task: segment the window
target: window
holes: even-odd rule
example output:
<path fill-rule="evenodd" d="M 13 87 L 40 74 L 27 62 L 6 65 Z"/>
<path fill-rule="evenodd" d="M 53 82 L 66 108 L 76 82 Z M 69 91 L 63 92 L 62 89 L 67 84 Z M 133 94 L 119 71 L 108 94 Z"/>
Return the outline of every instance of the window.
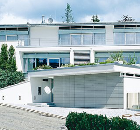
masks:
<path fill-rule="evenodd" d="M 105 33 L 92 33 L 88 34 L 60 34 L 59 37 L 59 44 L 62 45 L 94 45 L 92 44 L 99 45 L 105 45 Z"/>
<path fill-rule="evenodd" d="M 0 35 L 0 41 L 6 41 L 6 36 L 4 35 Z"/>
<path fill-rule="evenodd" d="M 92 45 L 92 34 L 83 34 L 83 45 Z"/>
<path fill-rule="evenodd" d="M 117 45 L 121 45 L 125 44 L 125 33 L 114 33 L 114 44 Z"/>
<path fill-rule="evenodd" d="M 78 35 L 74 34 L 76 35 L 71 35 L 71 44 L 74 45 L 81 45 L 81 35 L 80 34 Z"/>
<path fill-rule="evenodd" d="M 47 58 L 37 58 L 36 61 L 36 66 L 38 67 L 43 65 L 47 65 Z"/>
<path fill-rule="evenodd" d="M 62 45 L 70 45 L 70 35 L 68 34 L 61 34 L 63 35 L 59 35 L 59 44 Z"/>
<path fill-rule="evenodd" d="M 24 45 L 27 46 L 29 45 L 29 35 L 18 35 L 18 40 L 23 41 L 24 41 Z"/>
<path fill-rule="evenodd" d="M 49 59 L 49 65 L 54 68 L 60 67 L 60 59 L 55 59 L 51 58 L 53 59 Z"/>
<path fill-rule="evenodd" d="M 41 95 L 41 87 L 38 87 L 38 95 Z"/>
<path fill-rule="evenodd" d="M 140 33 L 114 33 L 114 44 L 119 45 L 126 45 L 124 44 L 129 45 L 140 44 Z"/>
<path fill-rule="evenodd" d="M 96 34 L 95 32 L 94 37 L 94 44 L 97 45 L 104 45 L 105 43 L 105 34 L 97 34 L 99 33 Z"/>
<path fill-rule="evenodd" d="M 126 44 L 135 44 L 135 33 L 126 33 Z"/>
<path fill-rule="evenodd" d="M 28 70 L 33 70 L 34 67 L 35 69 L 35 58 L 29 58 L 28 61 Z"/>
<path fill-rule="evenodd" d="M 60 58 L 60 65 L 70 64 L 70 58 Z"/>
<path fill-rule="evenodd" d="M 13 41 L 17 40 L 17 35 L 8 35 L 7 37 L 7 41 Z"/>
<path fill-rule="evenodd" d="M 140 33 L 136 33 L 136 44 L 140 44 Z"/>

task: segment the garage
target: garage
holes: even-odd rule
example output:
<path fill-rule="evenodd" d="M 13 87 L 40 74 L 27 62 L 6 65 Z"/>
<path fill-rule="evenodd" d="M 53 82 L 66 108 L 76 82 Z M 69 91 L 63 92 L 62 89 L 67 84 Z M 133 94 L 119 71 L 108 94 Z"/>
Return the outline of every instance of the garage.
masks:
<path fill-rule="evenodd" d="M 110 73 L 90 74 L 81 75 L 63 76 L 55 76 L 54 79 L 54 86 L 53 90 L 54 96 L 54 103 L 57 105 L 55 106 L 68 107 L 81 107 L 104 108 L 123 108 L 123 94 L 124 96 L 123 89 L 123 77 L 120 77 L 120 73 L 114 72 L 116 73 Z"/>

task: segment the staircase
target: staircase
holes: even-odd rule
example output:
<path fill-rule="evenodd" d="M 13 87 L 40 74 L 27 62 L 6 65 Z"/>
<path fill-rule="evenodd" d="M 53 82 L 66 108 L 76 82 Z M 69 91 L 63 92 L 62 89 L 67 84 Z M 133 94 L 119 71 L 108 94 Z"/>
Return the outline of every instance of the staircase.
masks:
<path fill-rule="evenodd" d="M 27 105 L 31 106 L 40 107 L 56 107 L 56 105 L 52 102 L 48 103 L 28 103 Z"/>

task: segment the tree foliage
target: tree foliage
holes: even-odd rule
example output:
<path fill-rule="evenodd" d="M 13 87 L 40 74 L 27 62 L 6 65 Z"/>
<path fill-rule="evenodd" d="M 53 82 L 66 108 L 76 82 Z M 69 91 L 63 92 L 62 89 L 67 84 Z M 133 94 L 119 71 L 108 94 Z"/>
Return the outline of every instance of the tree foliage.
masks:
<path fill-rule="evenodd" d="M 1 48 L 0 59 L 0 88 L 3 88 L 9 85 L 13 85 L 18 83 L 24 80 L 24 76 L 22 72 L 20 72 L 16 71 L 17 68 L 16 67 L 15 52 L 15 50 L 13 46 L 11 45 L 9 48 L 9 50 L 7 44 L 3 44 Z"/>
<path fill-rule="evenodd" d="M 7 50 L 8 46 L 7 48 L 7 44 L 3 44 L 1 48 L 0 61 L 0 69 L 4 70 L 8 70 L 13 72 L 16 71 L 17 68 L 16 67 L 15 50 L 14 47 L 11 45 L 9 49 L 10 50 Z"/>
<path fill-rule="evenodd" d="M 3 88 L 7 86 L 16 84 L 22 81 L 24 81 L 24 76 L 22 72 L 18 72 L 18 71 L 13 72 L 6 70 L 4 70 L 0 69 L 0 88 Z"/>
<path fill-rule="evenodd" d="M 7 44 L 3 44 L 1 48 L 0 61 L 0 68 L 4 70 L 7 69 L 8 59 L 8 53 L 7 48 Z"/>
<path fill-rule="evenodd" d="M 120 22 L 132 22 L 136 20 L 131 17 L 127 15 L 124 15 L 120 18 L 122 19 L 117 21 Z"/>
<path fill-rule="evenodd" d="M 67 6 L 65 10 L 65 17 L 63 17 L 62 16 L 63 22 L 70 23 L 74 22 L 74 19 L 72 15 L 72 10 L 70 4 L 67 3 Z"/>
<path fill-rule="evenodd" d="M 10 46 L 8 53 L 9 57 L 8 62 L 7 69 L 12 71 L 16 71 L 17 70 L 16 65 L 15 52 L 15 50 L 13 46 Z"/>
<path fill-rule="evenodd" d="M 117 117 L 109 118 L 105 116 L 101 115 L 95 115 L 85 113 L 87 112 L 80 113 L 74 112 L 70 112 L 67 117 L 66 119 L 66 123 L 65 126 L 66 126 L 68 130 L 140 130 L 140 125 L 138 125 L 138 123 L 134 121 L 128 119 Z"/>
<path fill-rule="evenodd" d="M 91 20 L 94 22 L 100 22 L 100 21 L 97 15 L 93 15 Z"/>

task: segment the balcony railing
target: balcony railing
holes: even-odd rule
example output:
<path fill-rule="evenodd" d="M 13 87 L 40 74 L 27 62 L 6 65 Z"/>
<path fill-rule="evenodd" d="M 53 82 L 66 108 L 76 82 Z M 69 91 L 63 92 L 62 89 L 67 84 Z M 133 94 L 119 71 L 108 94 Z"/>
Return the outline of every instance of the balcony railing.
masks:
<path fill-rule="evenodd" d="M 57 40 L 52 39 L 54 40 L 47 38 L 48 39 L 42 38 L 31 38 L 29 39 L 22 39 L 18 40 L 18 46 L 35 46 L 39 47 L 40 45 L 40 47 L 47 46 L 57 46 L 58 44 L 58 40 L 56 39 Z"/>

